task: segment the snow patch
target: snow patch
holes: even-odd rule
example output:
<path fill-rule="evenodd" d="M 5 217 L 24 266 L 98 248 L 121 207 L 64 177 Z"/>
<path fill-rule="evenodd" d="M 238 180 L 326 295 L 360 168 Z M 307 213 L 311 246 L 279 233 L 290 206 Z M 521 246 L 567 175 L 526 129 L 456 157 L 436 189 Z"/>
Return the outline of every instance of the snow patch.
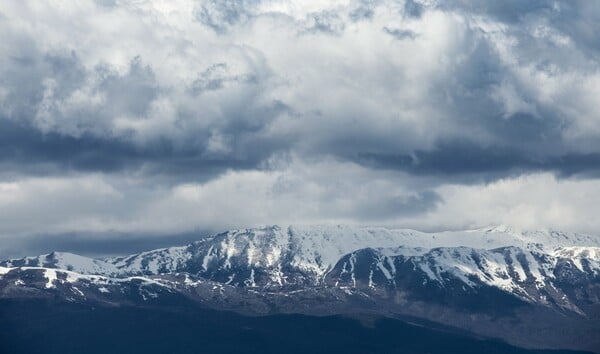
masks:
<path fill-rule="evenodd" d="M 52 269 L 44 269 L 44 275 L 47 280 L 47 282 L 45 286 L 47 288 L 52 288 L 56 286 L 53 284 L 57 279 L 57 275 L 56 270 Z"/>

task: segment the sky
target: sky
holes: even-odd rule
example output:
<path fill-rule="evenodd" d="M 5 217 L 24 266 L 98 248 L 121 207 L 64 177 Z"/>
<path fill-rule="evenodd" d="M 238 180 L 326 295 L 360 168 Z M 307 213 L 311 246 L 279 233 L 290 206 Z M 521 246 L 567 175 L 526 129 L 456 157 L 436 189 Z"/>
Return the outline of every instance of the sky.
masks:
<path fill-rule="evenodd" d="M 527 229 L 547 228 L 600 234 L 600 47 L 600 2 L 584 0 L 555 1 L 409 0 L 76 0 L 5 0 L 0 3 L 0 257 L 31 254 L 59 249 L 101 254 L 127 252 L 187 241 L 209 232 L 274 224 L 345 224 L 433 230 L 468 229 L 501 224 Z"/>

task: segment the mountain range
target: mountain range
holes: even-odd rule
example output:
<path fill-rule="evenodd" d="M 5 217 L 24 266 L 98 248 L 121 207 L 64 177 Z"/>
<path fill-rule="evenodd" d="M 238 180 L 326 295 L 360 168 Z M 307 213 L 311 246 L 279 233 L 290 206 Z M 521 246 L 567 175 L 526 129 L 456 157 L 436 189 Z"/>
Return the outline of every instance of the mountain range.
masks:
<path fill-rule="evenodd" d="M 204 237 L 188 245 L 154 250 L 122 257 L 98 259 L 61 252 L 0 262 L 0 304 L 18 301 L 49 301 L 67 306 L 87 306 L 97 308 L 200 308 L 212 311 L 223 311 L 251 318 L 302 315 L 317 318 L 340 316 L 396 320 L 423 327 L 455 331 L 465 335 L 502 341 L 521 348 L 566 349 L 600 352 L 600 236 L 550 230 L 526 231 L 500 226 L 471 230 L 428 233 L 405 229 L 366 228 L 339 225 L 335 226 L 274 226 L 229 231 Z"/>

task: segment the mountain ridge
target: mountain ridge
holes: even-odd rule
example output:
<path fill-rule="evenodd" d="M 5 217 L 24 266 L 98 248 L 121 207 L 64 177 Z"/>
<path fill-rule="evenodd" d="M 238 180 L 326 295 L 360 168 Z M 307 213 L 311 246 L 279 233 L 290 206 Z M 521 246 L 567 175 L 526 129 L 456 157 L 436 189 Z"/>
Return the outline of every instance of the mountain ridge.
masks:
<path fill-rule="evenodd" d="M 300 230 L 304 241 L 309 236 L 313 237 L 311 247 L 306 247 L 306 241 L 298 246 L 305 249 L 315 249 L 320 246 L 331 245 L 332 237 L 345 238 L 340 240 L 344 245 L 338 243 L 337 246 L 346 246 L 342 249 L 334 250 L 329 247 L 327 251 L 336 253 L 327 255 L 326 263 L 330 266 L 341 256 L 357 249 L 369 247 L 385 247 L 389 248 L 397 246 L 416 248 L 452 247 L 459 246 L 486 249 L 508 246 L 519 246 L 525 248 L 533 248 L 540 244 L 552 250 L 567 246 L 576 247 L 600 246 L 600 237 L 591 235 L 575 233 L 567 233 L 550 230 L 525 231 L 517 233 L 514 229 L 504 225 L 478 229 L 459 231 L 423 232 L 410 229 L 388 229 L 380 227 L 351 227 L 343 225 L 332 226 L 310 225 L 281 227 L 275 225 L 257 228 L 232 230 L 204 237 L 200 240 L 183 246 L 169 247 L 146 251 L 125 256 L 102 258 L 83 257 L 73 253 L 56 251 L 43 256 L 12 259 L 0 262 L 0 265 L 9 266 L 13 264 L 28 264 L 50 262 L 53 254 L 58 254 L 67 259 L 63 262 L 63 266 L 67 263 L 91 263 L 98 264 L 103 262 L 123 267 L 137 257 L 167 252 L 175 254 L 193 246 L 202 244 L 219 237 L 226 238 L 230 243 L 232 238 L 238 238 L 245 235 L 256 239 L 271 232 L 287 230 L 287 234 L 293 234 L 294 230 Z M 316 238 L 322 238 L 328 242 L 317 242 Z M 478 234 L 482 239 L 471 237 Z M 500 237 L 485 237 L 489 235 L 502 236 Z M 374 234 L 379 237 L 375 237 L 367 237 Z M 322 258 L 325 252 L 320 250 Z M 40 260 L 45 256 L 47 261 Z M 346 243 L 354 240 L 353 244 Z M 354 236 L 351 240 L 348 236 Z M 314 267 L 314 264 L 306 266 Z M 93 268 L 91 264 L 86 265 Z"/>
<path fill-rule="evenodd" d="M 504 227 L 430 233 L 404 229 L 364 228 L 340 226 L 273 226 L 229 231 L 209 236 L 188 245 L 158 249 L 125 256 L 95 259 L 63 252 L 0 262 L 0 298 L 58 298 L 68 302 L 107 305 L 176 303 L 184 298 L 202 306 L 254 315 L 293 313 L 314 315 L 331 314 L 374 313 L 384 316 L 409 316 L 459 328 L 481 335 L 504 339 L 516 344 L 532 343 L 535 336 L 524 336 L 523 331 L 540 330 L 537 347 L 587 349 L 600 347 L 600 343 L 592 338 L 577 344 L 573 337 L 579 334 L 565 330 L 565 323 L 588 336 L 600 327 L 600 237 L 555 231 L 518 231 Z M 540 317 L 546 318 L 546 323 L 537 323 Z M 522 324 L 523 328 L 515 327 L 514 320 Z M 556 328 L 545 328 L 551 322 Z"/>

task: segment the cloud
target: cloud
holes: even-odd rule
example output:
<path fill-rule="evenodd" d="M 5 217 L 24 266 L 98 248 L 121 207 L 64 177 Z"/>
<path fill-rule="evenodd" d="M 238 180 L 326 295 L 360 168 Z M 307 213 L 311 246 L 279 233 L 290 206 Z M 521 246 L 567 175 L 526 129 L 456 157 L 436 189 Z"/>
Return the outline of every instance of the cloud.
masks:
<path fill-rule="evenodd" d="M 569 230 L 591 233 L 597 233 L 600 225 L 594 216 L 596 201 L 600 194 L 600 181 L 596 179 L 580 180 L 573 179 L 569 180 L 559 179 L 548 173 L 542 173 L 499 180 L 485 185 L 447 185 L 435 190 L 444 198 L 444 205 L 441 206 L 426 219 L 413 221 L 419 224 L 421 228 L 432 227 L 443 224 L 448 228 L 460 229 L 478 227 L 495 224 L 506 224 L 525 229 L 544 229 Z"/>
<path fill-rule="evenodd" d="M 228 169 L 256 169 L 262 161 L 261 150 L 246 153 L 244 157 L 232 156 L 231 149 L 236 146 L 223 136 L 213 134 L 196 150 L 191 148 L 184 149 L 167 141 L 153 145 L 138 145 L 123 138 L 110 138 L 85 135 L 79 137 L 67 136 L 57 133 L 44 133 L 16 122 L 5 121 L 0 132 L 0 177 L 11 179 L 26 176 L 59 176 L 67 174 L 96 172 L 109 173 L 130 173 L 146 179 L 190 180 L 203 181 L 217 176 Z M 258 154 L 251 157 L 251 153 Z"/>
<path fill-rule="evenodd" d="M 406 175 L 390 173 L 384 174 L 349 163 L 340 163 L 333 160 L 309 164 L 291 159 L 283 167 L 261 171 L 230 171 L 217 178 L 200 183 L 183 182 L 170 185 L 159 185 L 134 177 L 111 175 L 87 174 L 57 177 L 34 177 L 0 183 L 0 239 L 20 234 L 26 237 L 38 234 L 59 234 L 73 232 L 148 234 L 180 233 L 196 229 L 220 230 L 226 228 L 289 222 L 302 223 L 325 223 L 331 220 L 346 223 L 374 222 L 388 222 L 397 218 L 418 215 L 434 210 L 443 201 L 438 194 L 421 181 L 413 181 Z"/>
<path fill-rule="evenodd" d="M 554 156 L 541 154 L 535 150 L 527 154 L 517 148 L 509 146 L 501 147 L 495 146 L 481 147 L 469 141 L 440 142 L 435 150 L 427 151 L 418 150 L 409 155 L 389 155 L 373 153 L 360 154 L 353 159 L 357 162 L 366 166 L 385 169 L 395 169 L 419 175 L 438 175 L 447 181 L 452 180 L 456 182 L 470 179 L 464 177 L 465 174 L 484 181 L 490 181 L 505 177 L 543 171 L 551 171 L 562 177 L 569 177 L 575 175 L 597 176 L 600 171 L 600 154 L 596 153 L 584 154 L 570 154 Z"/>
<path fill-rule="evenodd" d="M 229 0 L 222 1 L 208 0 L 207 1 L 199 2 L 195 10 L 195 17 L 198 21 L 214 30 L 216 33 L 225 33 L 230 27 L 234 26 L 243 21 L 248 20 L 251 15 L 249 8 L 255 2 L 242 0 L 243 1 Z"/>
<path fill-rule="evenodd" d="M 400 40 L 407 39 L 413 39 L 417 37 L 416 33 L 410 30 L 396 29 L 392 29 L 387 27 L 383 27 L 384 31 L 389 34 L 395 38 Z"/>
<path fill-rule="evenodd" d="M 586 33 L 595 27 L 590 14 L 598 13 L 597 7 L 558 2 L 491 4 L 484 2 L 354 2 L 310 3 L 303 7 L 292 1 L 181 2 L 174 4 L 150 2 L 83 3 L 61 15 L 72 20 L 57 24 L 58 11 L 43 2 L 36 4 L 5 5 L 2 27 L 9 40 L 3 47 L 3 80 L 0 84 L 0 120 L 33 131 L 28 135 L 55 134 L 60 139 L 100 141 L 138 151 L 136 163 L 113 163 L 107 171 L 122 168 L 137 170 L 156 162 L 155 151 L 170 150 L 170 156 L 159 163 L 169 166 L 181 159 L 191 159 L 193 165 L 211 168 L 216 151 L 223 168 L 257 167 L 274 155 L 291 152 L 308 158 L 325 157 L 354 160 L 369 156 L 432 156 L 439 154 L 449 165 L 455 157 L 454 174 L 487 173 L 494 178 L 498 169 L 518 167 L 521 172 L 547 170 L 572 175 L 572 168 L 547 161 L 577 159 L 579 172 L 597 171 L 598 165 L 592 157 L 600 151 L 600 127 L 595 101 L 600 75 Z M 367 8 L 370 15 L 356 22 L 356 11 Z M 447 169 L 434 166 L 417 170 L 419 174 Z M 99 147 L 92 155 L 115 155 Z M 106 164 L 97 163 L 96 171 L 104 173 Z M 33 18 L 44 26 L 30 27 Z M 473 154 L 478 161 L 464 163 Z M 23 162 L 37 157 L 27 157 L 23 148 Z M 459 145 L 447 154 L 448 145 Z M 104 20 L 116 23 L 109 28 Z M 585 25 L 574 26 L 577 19 Z"/>
<path fill-rule="evenodd" d="M 13 254 L 21 249 L 50 250 L 54 248 L 96 254 L 132 252 L 135 247 L 146 249 L 152 245 L 189 242 L 209 233 L 230 229 L 276 224 L 353 224 L 434 230 L 477 228 L 495 224 L 506 224 L 527 229 L 541 229 L 548 228 L 593 233 L 600 227 L 595 214 L 600 188 L 600 180 L 573 180 L 557 179 L 551 174 L 545 173 L 501 179 L 491 183 L 467 185 L 450 183 L 442 185 L 401 173 L 373 171 L 353 164 L 330 162 L 314 166 L 296 162 L 284 169 L 264 171 L 233 171 L 205 183 L 182 183 L 167 187 L 147 186 L 140 179 L 91 175 L 56 178 L 34 178 L 0 184 L 0 239 L 4 245 L 0 254 Z"/>
<path fill-rule="evenodd" d="M 567 181 L 570 189 L 600 176 L 600 120 L 597 99 L 600 89 L 597 35 L 600 6 L 590 1 L 522 1 L 349 0 L 323 1 L 269 0 L 243 1 L 186 0 L 168 1 L 87 1 L 66 7 L 49 1 L 1 3 L 0 13 L 0 183 L 16 183 L 24 192 L 63 180 L 66 196 L 73 192 L 65 181 L 74 180 L 73 188 L 84 188 L 85 182 L 104 184 L 125 198 L 110 201 L 122 214 L 107 213 L 91 189 L 89 214 L 75 212 L 66 204 L 52 215 L 58 220 L 68 220 L 59 211 L 74 212 L 71 223 L 54 223 L 44 218 L 34 230 L 13 213 L 2 233 L 97 231 L 99 225 L 109 225 L 120 232 L 184 232 L 201 224 L 215 227 L 293 221 L 334 221 L 389 224 L 429 217 L 440 211 L 448 200 L 444 187 L 483 188 L 507 180 L 550 175 Z M 426 227 L 455 226 L 442 216 L 414 223 Z M 32 194 L 24 193 L 20 212 L 26 215 Z M 160 216 L 169 208 L 180 211 L 178 220 Z M 232 222 L 219 221 L 222 215 L 236 215 Z M 214 212 L 197 208 L 210 202 Z M 331 165 L 347 172 L 331 171 Z M 329 174 L 339 178 L 332 184 Z"/>

